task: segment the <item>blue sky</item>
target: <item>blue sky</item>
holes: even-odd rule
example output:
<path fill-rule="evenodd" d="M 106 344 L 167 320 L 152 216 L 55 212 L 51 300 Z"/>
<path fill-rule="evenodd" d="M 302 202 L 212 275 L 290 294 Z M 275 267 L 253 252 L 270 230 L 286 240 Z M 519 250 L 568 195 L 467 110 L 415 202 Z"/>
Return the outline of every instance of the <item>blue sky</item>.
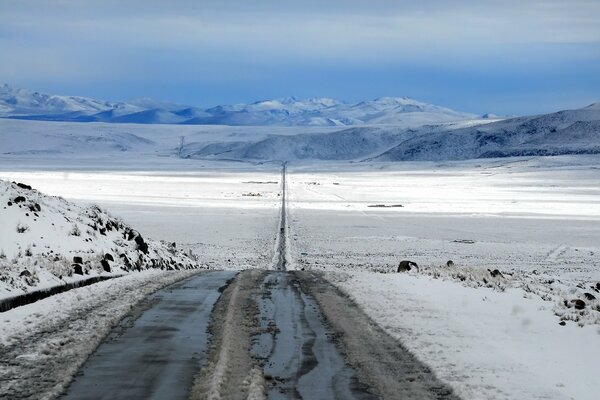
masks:
<path fill-rule="evenodd" d="M 600 1 L 595 0 L 413 1 L 393 0 L 347 1 L 175 0 L 168 1 L 141 0 L 22 0 L 0 2 L 0 82 L 45 92 L 79 95 L 115 100 L 148 96 L 162 100 L 204 106 L 294 95 L 300 97 L 333 97 L 352 102 L 382 96 L 407 96 L 463 111 L 526 114 L 578 107 L 600 100 Z"/>

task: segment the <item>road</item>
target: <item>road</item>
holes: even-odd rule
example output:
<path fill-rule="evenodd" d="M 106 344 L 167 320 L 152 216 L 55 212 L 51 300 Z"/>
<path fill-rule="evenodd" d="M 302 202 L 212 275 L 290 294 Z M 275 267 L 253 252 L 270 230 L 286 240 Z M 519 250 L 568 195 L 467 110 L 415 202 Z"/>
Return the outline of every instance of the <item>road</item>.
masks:
<path fill-rule="evenodd" d="M 118 325 L 90 358 L 64 395 L 65 399 L 314 399 L 457 399 L 450 389 L 438 380 L 430 370 L 371 320 L 346 296 L 315 271 L 288 271 L 288 232 L 286 202 L 286 164 L 283 162 L 281 178 L 281 213 L 277 241 L 275 263 L 270 270 L 262 269 L 248 270 L 237 273 L 224 271 L 200 274 L 155 293 Z"/>
<path fill-rule="evenodd" d="M 277 263 L 275 266 L 275 270 L 284 271 L 287 269 L 287 253 L 286 249 L 287 243 L 287 211 L 286 207 L 287 203 L 286 197 L 287 187 L 286 181 L 287 175 L 287 162 L 282 162 L 281 183 L 281 195 L 280 218 L 279 230 L 277 240 L 278 240 L 277 253 Z"/>
<path fill-rule="evenodd" d="M 148 298 L 146 302 L 122 321 L 111 333 L 88 360 L 81 372 L 74 379 L 63 399 L 181 399 L 186 398 L 191 386 L 193 377 L 205 359 L 208 341 L 207 328 L 209 318 L 214 305 L 220 295 L 219 289 L 225 286 L 236 274 L 231 271 L 219 271 L 194 276 L 157 292 Z"/>

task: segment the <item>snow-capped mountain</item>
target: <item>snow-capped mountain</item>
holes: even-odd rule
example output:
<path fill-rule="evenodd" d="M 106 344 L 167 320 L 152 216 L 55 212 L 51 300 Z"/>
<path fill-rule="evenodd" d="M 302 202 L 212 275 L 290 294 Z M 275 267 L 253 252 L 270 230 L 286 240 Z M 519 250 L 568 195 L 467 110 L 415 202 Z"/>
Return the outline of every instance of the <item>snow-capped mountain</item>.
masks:
<path fill-rule="evenodd" d="M 21 119 L 90 122 L 107 122 L 152 124 L 161 123 L 166 124 L 256 126 L 330 126 L 385 125 L 413 126 L 462 120 L 476 118 L 473 114 L 464 113 L 402 97 L 384 97 L 373 100 L 351 104 L 328 98 L 299 99 L 294 97 L 260 101 L 249 104 L 221 105 L 206 109 L 161 102 L 146 98 L 114 103 L 82 97 L 50 95 L 13 88 L 5 84 L 0 87 L 0 117 Z"/>

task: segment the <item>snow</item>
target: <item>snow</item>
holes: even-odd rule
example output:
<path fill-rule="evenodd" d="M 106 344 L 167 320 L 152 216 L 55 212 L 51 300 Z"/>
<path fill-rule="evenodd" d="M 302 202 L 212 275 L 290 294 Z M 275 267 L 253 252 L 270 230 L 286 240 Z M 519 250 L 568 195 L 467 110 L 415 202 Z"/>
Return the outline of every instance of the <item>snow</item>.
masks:
<path fill-rule="evenodd" d="M 428 163 L 321 164 L 289 166 L 288 186 L 291 245 L 297 268 L 319 270 L 349 295 L 390 334 L 397 338 L 466 399 L 595 399 L 600 388 L 594 375 L 600 366 L 600 308 L 597 300 L 587 300 L 583 293 L 589 293 L 598 298 L 600 238 L 600 158 L 596 156 L 565 156 Z M 399 261 L 404 259 L 418 262 L 419 268 L 406 274 L 394 273 Z M 577 311 L 571 302 L 574 298 L 584 300 L 587 308 Z M 374 208 L 374 204 L 399 205 L 404 207 Z M 493 277 L 489 271 L 500 270 L 503 277 Z M 453 260 L 455 267 L 446 267 L 447 260 Z"/>
<path fill-rule="evenodd" d="M 145 238 L 174 240 L 198 254 L 200 262 L 213 268 L 271 268 L 279 217 L 279 163 L 258 161 L 292 157 L 288 169 L 288 220 L 290 235 L 286 238 L 291 267 L 322 270 L 389 333 L 395 336 L 467 399 L 542 398 L 594 399 L 599 387 L 591 374 L 598 369 L 600 310 L 598 300 L 587 300 L 586 293 L 599 297 L 600 211 L 600 159 L 598 155 L 499 158 L 464 161 L 393 162 L 375 161 L 353 162 L 378 153 L 395 142 L 438 134 L 439 129 L 495 131 L 501 122 L 473 120 L 411 130 L 389 127 L 332 128 L 157 126 L 18 121 L 0 120 L 0 179 L 22 181 L 47 194 L 66 197 L 78 211 L 95 202 L 141 231 Z M 558 130 L 581 126 L 595 118 L 588 110 L 509 121 L 538 129 L 553 124 Z M 420 268 L 407 274 L 390 274 L 402 258 L 418 262 Z M 184 154 L 198 158 L 180 159 L 175 156 L 181 135 L 185 136 Z M 575 308 L 571 300 L 585 300 L 583 311 Z M 503 274 L 499 277 L 490 276 L 496 268 Z M 15 210 L 10 225 L 17 225 Z M 363 139 L 369 141 L 357 154 Z M 456 266 L 445 267 L 451 259 Z M 229 157 L 227 162 L 214 159 Z"/>
<path fill-rule="evenodd" d="M 578 327 L 574 324 L 560 326 L 550 311 L 551 305 L 538 298 L 527 298 L 521 290 L 499 292 L 485 288 L 466 288 L 457 283 L 406 274 L 381 274 L 365 272 L 354 272 L 346 274 L 331 273 L 328 277 L 349 294 L 375 321 L 433 368 L 439 378 L 449 383 L 463 399 L 596 399 L 600 390 L 600 382 L 595 378 L 600 358 L 600 332 L 597 326 Z"/>
<path fill-rule="evenodd" d="M 0 298 L 12 297 L 28 292 L 61 285 L 94 276 L 113 276 L 148 268 L 177 269 L 197 267 L 197 263 L 194 258 L 165 243 L 146 241 L 140 233 L 96 206 L 83 206 L 71 203 L 59 197 L 51 197 L 27 186 L 0 180 L 0 274 Z M 81 257 L 78 273 L 74 257 Z"/>
<path fill-rule="evenodd" d="M 25 119 L 87 122 L 96 121 L 151 124 L 159 123 L 170 124 L 265 125 L 290 126 L 319 126 L 381 124 L 397 124 L 410 125 L 454 121 L 475 118 L 473 114 L 463 113 L 421 102 L 404 97 L 398 98 L 387 97 L 353 104 L 342 102 L 329 98 L 313 98 L 304 100 L 293 97 L 265 100 L 247 104 L 221 105 L 204 110 L 199 108 L 181 105 L 181 106 L 145 98 L 135 99 L 128 103 L 113 103 L 80 97 L 73 97 L 50 95 L 13 88 L 5 84 L 0 89 L 0 116 Z"/>

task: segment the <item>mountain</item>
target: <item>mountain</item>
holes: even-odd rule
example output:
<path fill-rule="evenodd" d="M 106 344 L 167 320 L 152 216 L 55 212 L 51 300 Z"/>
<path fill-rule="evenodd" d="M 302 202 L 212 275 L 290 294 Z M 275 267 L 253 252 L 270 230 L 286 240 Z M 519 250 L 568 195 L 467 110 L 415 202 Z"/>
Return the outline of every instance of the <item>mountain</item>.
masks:
<path fill-rule="evenodd" d="M 371 160 L 380 161 L 426 160 L 430 161 L 541 155 L 584 154 L 600 154 L 600 103 L 596 103 L 583 108 L 574 110 L 566 110 L 548 114 L 514 118 L 452 130 L 445 129 L 416 136 L 402 142 Z"/>
<path fill-rule="evenodd" d="M 248 104 L 221 105 L 206 109 L 162 102 L 146 98 L 114 103 L 96 100 L 84 97 L 50 95 L 13 88 L 5 84 L 0 87 L 0 117 L 18 119 L 61 121 L 157 124 L 216 125 L 249 126 L 324 126 L 391 125 L 407 127 L 471 119 L 477 117 L 472 114 L 464 113 L 402 97 L 383 97 L 373 100 L 351 104 L 328 98 L 299 99 L 294 97 L 260 101 Z"/>

